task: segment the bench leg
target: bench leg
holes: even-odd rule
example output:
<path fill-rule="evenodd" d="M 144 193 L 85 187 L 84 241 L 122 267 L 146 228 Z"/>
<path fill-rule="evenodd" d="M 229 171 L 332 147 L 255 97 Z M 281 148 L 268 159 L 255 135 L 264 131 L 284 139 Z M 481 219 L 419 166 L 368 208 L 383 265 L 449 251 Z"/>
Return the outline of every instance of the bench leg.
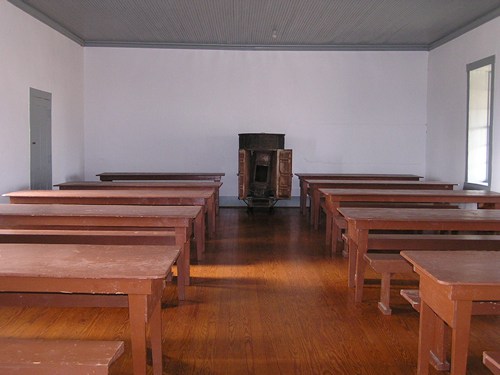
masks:
<path fill-rule="evenodd" d="M 384 315 L 391 315 L 392 311 L 390 307 L 390 295 L 391 277 L 391 273 L 385 272 L 387 273 L 382 273 L 381 278 L 381 289 L 380 300 L 377 306 Z"/>
<path fill-rule="evenodd" d="M 347 243 L 347 247 L 349 250 L 348 255 L 348 285 L 350 288 L 354 288 L 355 286 L 356 261 L 356 256 L 355 245 L 353 241 L 348 239 Z"/>
<path fill-rule="evenodd" d="M 342 235 L 342 231 L 340 227 L 339 227 L 336 222 L 333 218 L 331 225 L 331 234 L 330 243 L 331 255 L 333 256 L 343 248 L 346 246 L 344 245 L 343 247 Z"/>

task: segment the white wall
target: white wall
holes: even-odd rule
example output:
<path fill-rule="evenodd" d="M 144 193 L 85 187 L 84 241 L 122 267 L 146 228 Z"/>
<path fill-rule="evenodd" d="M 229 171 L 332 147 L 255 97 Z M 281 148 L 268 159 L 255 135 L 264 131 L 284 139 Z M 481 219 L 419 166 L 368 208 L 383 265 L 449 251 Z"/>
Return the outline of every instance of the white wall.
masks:
<path fill-rule="evenodd" d="M 415 173 L 434 179 L 463 182 L 465 163 L 466 64 L 500 52 L 500 17 L 430 52 L 290 52 L 83 48 L 39 22 L 4 0 L 0 0 L 0 146 L 3 164 L 0 170 L 0 193 L 27 188 L 29 184 L 29 87 L 53 93 L 53 182 L 85 178 L 94 179 L 97 172 L 113 170 L 222 171 L 226 173 L 222 195 L 235 196 L 237 191 L 237 134 L 241 132 L 282 132 L 286 134 L 286 146 L 294 150 L 294 172 L 332 171 L 345 172 Z M 494 131 L 494 164 L 500 164 L 500 132 Z M 494 127 L 500 123 L 500 95 L 494 95 Z M 500 190 L 500 174 L 493 169 L 492 190 Z M 495 88 L 500 88 L 500 74 L 497 69 Z M 294 178 L 294 194 L 298 195 L 297 182 Z"/>
<path fill-rule="evenodd" d="M 463 183 L 465 177 L 467 82 L 466 65 L 470 63 L 492 55 L 496 55 L 495 90 L 493 109 L 493 163 L 492 184 L 492 190 L 500 191 L 500 174 L 499 170 L 500 158 L 500 122 L 500 17 L 489 22 L 438 48 L 431 51 L 429 55 L 428 92 L 428 134 L 427 138 L 426 175 L 430 178 L 440 179 L 459 183 Z"/>
<path fill-rule="evenodd" d="M 85 179 L 96 179 L 95 174 L 104 171 L 206 171 L 226 172 L 221 196 L 237 196 L 237 163 L 238 133 L 251 132 L 286 133 L 285 146 L 294 151 L 293 172 L 331 171 L 336 172 L 412 173 L 423 175 L 425 170 L 426 105 L 427 85 L 427 52 L 292 52 L 94 48 L 85 48 Z M 294 177 L 294 195 L 298 195 L 298 183 Z"/>
<path fill-rule="evenodd" d="M 52 93 L 52 144 L 53 182 L 57 183 L 68 179 L 83 178 L 83 48 L 35 19 L 4 0 L 0 0 L 0 146 L 1 157 L 0 178 L 0 193 L 29 188 L 30 181 L 29 106 L 29 97 L 30 87 Z M 6 202 L 5 198 L 0 198 L 0 202 Z"/>

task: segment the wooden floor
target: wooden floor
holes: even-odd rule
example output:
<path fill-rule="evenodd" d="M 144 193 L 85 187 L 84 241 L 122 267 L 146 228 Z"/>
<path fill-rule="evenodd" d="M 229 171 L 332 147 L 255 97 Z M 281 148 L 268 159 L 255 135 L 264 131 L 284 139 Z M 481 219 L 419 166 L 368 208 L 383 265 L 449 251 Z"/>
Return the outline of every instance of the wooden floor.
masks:
<path fill-rule="evenodd" d="M 418 314 L 394 292 L 393 316 L 383 316 L 377 309 L 379 288 L 374 281 L 365 288 L 365 303 L 357 305 L 353 303 L 353 291 L 347 288 L 347 261 L 341 257 L 329 258 L 324 243 L 324 231 L 313 231 L 296 208 L 276 208 L 273 214 L 258 210 L 249 216 L 244 208 L 221 208 L 216 239 L 208 241 L 205 260 L 192 266 L 193 281 L 187 292 L 187 301 L 179 303 L 175 297 L 175 286 L 168 287 L 164 297 L 167 306 L 163 311 L 163 346 L 165 374 L 255 374 L 259 375 L 292 374 L 358 374 L 403 375 L 416 373 L 418 329 Z M 119 339 L 126 341 L 126 353 L 112 367 L 112 375 L 132 374 L 127 309 L 12 308 L 3 306 L 0 310 L 0 334 L 4 337 L 24 337 L 88 339 Z M 500 349 L 500 317 L 473 317 L 468 374 L 491 374 L 482 364 L 482 351 Z"/>

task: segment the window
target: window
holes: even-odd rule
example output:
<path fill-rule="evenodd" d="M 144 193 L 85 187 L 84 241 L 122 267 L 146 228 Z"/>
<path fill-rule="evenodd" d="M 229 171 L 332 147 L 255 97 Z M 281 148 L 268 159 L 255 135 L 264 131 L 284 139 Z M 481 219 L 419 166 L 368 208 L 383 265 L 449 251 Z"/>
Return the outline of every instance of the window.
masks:
<path fill-rule="evenodd" d="M 492 56 L 467 65 L 468 86 L 467 107 L 467 147 L 466 176 L 464 188 L 469 189 L 482 189 L 489 190 L 491 181 L 492 129 L 492 102 L 493 98 L 494 66 L 495 57 Z"/>

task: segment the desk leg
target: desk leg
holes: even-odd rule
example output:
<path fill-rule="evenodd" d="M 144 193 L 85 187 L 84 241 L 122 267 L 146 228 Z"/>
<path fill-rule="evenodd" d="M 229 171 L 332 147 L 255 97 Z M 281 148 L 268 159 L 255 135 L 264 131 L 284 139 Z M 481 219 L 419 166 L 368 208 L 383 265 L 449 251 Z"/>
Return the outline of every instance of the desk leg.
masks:
<path fill-rule="evenodd" d="M 342 236 L 342 229 L 347 227 L 346 223 L 342 216 L 338 215 L 334 215 L 332 225 L 332 231 L 331 250 L 332 254 L 334 254 L 342 252 L 344 255 L 344 257 L 347 257 L 348 249 L 348 243 L 344 248 L 344 242 Z"/>
<path fill-rule="evenodd" d="M 321 199 L 319 189 L 315 189 L 312 191 L 311 198 L 311 219 L 313 226 L 314 229 L 319 229 L 320 207 Z"/>
<path fill-rule="evenodd" d="M 177 284 L 178 300 L 185 300 L 186 280 L 188 276 L 186 272 L 186 262 L 185 257 L 186 251 L 189 255 L 190 249 L 190 241 L 185 241 L 181 246 L 181 251 L 177 260 Z"/>
<path fill-rule="evenodd" d="M 326 228 L 325 245 L 330 245 L 332 238 L 332 227 L 334 220 L 332 213 L 327 207 L 326 210 Z"/>
<path fill-rule="evenodd" d="M 341 238 L 341 230 L 337 223 L 335 215 L 332 220 L 331 237 L 331 244 L 330 242 L 331 250 L 331 254 L 332 256 L 338 252 L 340 247 L 339 245 L 339 241 Z"/>
<path fill-rule="evenodd" d="M 429 371 L 430 351 L 431 351 L 434 329 L 433 331 L 434 326 L 433 322 L 437 319 L 439 319 L 431 308 L 427 305 L 423 299 L 421 300 L 420 315 L 419 337 L 418 352 L 417 375 L 428 375 Z"/>
<path fill-rule="evenodd" d="M 356 233 L 356 229 L 354 225 L 347 223 L 347 229 L 346 233 L 348 241 L 348 248 L 350 249 L 348 253 L 348 287 L 352 288 L 355 287 L 356 271 L 356 256 L 357 250 L 356 252 L 357 243 L 356 245 L 357 238 L 354 237 Z"/>
<path fill-rule="evenodd" d="M 182 227 L 178 227 L 175 229 L 176 233 L 176 245 L 182 246 L 182 250 L 177 260 L 177 265 L 178 275 L 177 286 L 178 290 L 179 300 L 185 300 L 185 286 L 190 284 L 190 235 L 188 229 Z M 205 216 L 202 214 L 198 216 Z"/>
<path fill-rule="evenodd" d="M 348 237 L 348 246 L 349 250 L 348 255 L 348 287 L 353 288 L 356 286 L 356 253 L 357 253 L 356 249 L 357 245 L 351 237 Z"/>
<path fill-rule="evenodd" d="M 153 309 L 152 314 L 150 320 L 150 336 L 152 352 L 153 366 L 153 373 L 160 375 L 162 374 L 162 369 L 163 365 L 162 360 L 162 332 L 161 309 L 161 304 L 159 300 Z"/>
<path fill-rule="evenodd" d="M 357 238 L 356 244 L 353 249 L 350 242 L 349 247 L 349 259 L 351 259 L 351 252 L 355 252 L 356 260 L 355 287 L 355 302 L 360 303 L 362 301 L 366 263 L 363 256 L 367 253 L 368 241 L 368 230 L 364 229 L 362 230 L 357 230 L 356 238 Z"/>
<path fill-rule="evenodd" d="M 300 182 L 300 212 L 302 215 L 306 215 L 307 197 L 307 187 L 304 185 L 306 185 L 301 179 Z"/>
<path fill-rule="evenodd" d="M 451 355 L 451 375 L 465 375 L 466 371 L 468 351 L 470 335 L 471 316 L 472 310 L 472 301 L 455 301 L 455 310 L 454 324 L 452 328 Z"/>
<path fill-rule="evenodd" d="M 332 256 L 338 252 L 340 248 L 339 243 L 342 239 L 342 233 L 341 229 L 338 224 L 338 220 L 343 218 L 338 211 L 340 205 L 337 203 L 331 203 L 329 196 L 325 197 L 325 202 L 327 213 L 327 224 L 326 228 L 327 232 L 327 244 L 331 246 L 331 254 Z M 328 236 L 329 232 L 329 238 Z"/>
<path fill-rule="evenodd" d="M 215 201 L 213 197 L 207 200 L 207 206 L 208 230 L 209 238 L 213 238 L 215 237 L 216 229 L 216 218 Z"/>
<path fill-rule="evenodd" d="M 190 283 L 190 241 L 186 241 L 184 244 L 184 257 L 183 261 L 184 265 L 183 264 L 184 276 L 184 285 L 189 287 Z"/>
<path fill-rule="evenodd" d="M 197 254 L 197 258 L 198 260 L 202 258 L 205 251 L 205 215 L 202 213 L 196 217 L 194 221 L 194 235 L 196 242 Z"/>
<path fill-rule="evenodd" d="M 147 306 L 147 295 L 129 295 L 129 314 L 131 337 L 132 354 L 134 375 L 146 375 L 146 332 Z"/>

